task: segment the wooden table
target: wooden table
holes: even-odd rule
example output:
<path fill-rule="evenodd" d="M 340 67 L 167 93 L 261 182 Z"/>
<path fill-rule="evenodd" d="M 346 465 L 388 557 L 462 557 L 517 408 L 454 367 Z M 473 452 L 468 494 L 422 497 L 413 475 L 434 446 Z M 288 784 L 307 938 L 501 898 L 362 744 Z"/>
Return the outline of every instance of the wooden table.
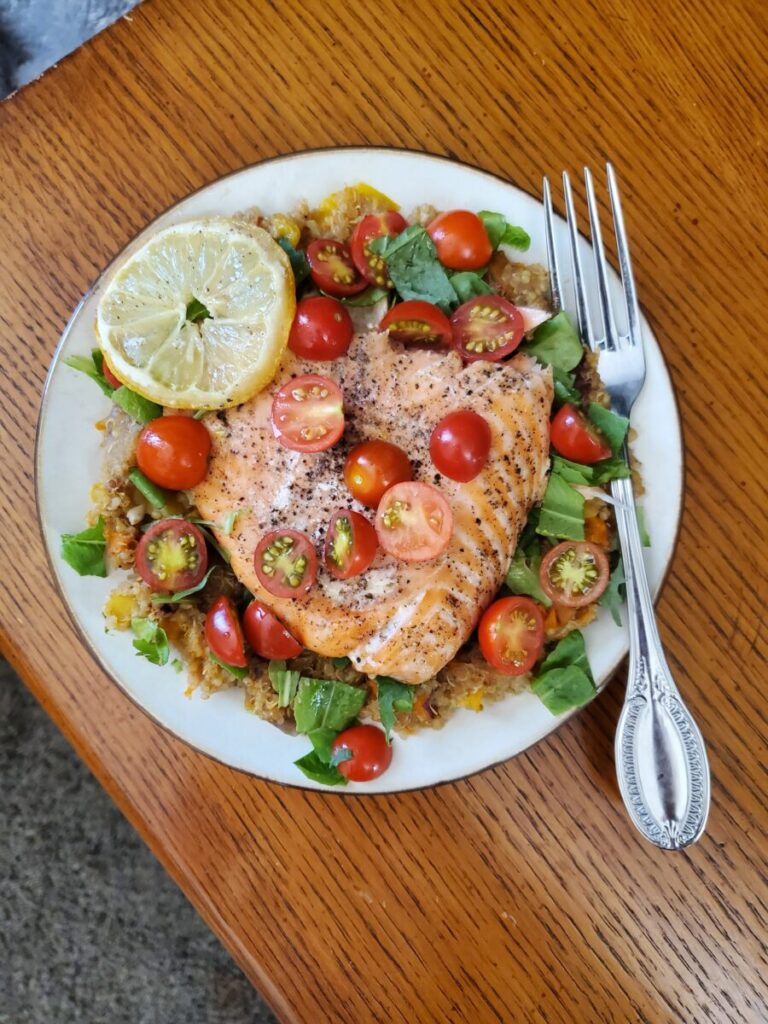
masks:
<path fill-rule="evenodd" d="M 282 1020 L 308 1022 L 722 1022 L 768 1020 L 766 940 L 765 546 L 766 208 L 762 152 L 766 107 L 765 22 L 760 3 L 592 3 L 581 15 L 570 2 L 459 5 L 385 0 L 362 9 L 320 0 L 268 4 L 206 0 L 153 0 L 0 107 L 0 318 L 2 322 L 2 650 Z M 77 641 L 50 579 L 35 521 L 32 460 L 35 423 L 46 367 L 71 310 L 100 269 L 146 221 L 185 193 L 237 167 L 282 152 L 346 142 L 417 147 L 476 163 L 536 192 L 542 174 L 613 159 L 622 175 L 640 294 L 672 369 L 684 420 L 687 456 L 686 508 L 678 550 L 659 610 L 671 662 L 708 741 L 713 773 L 713 807 L 705 839 L 684 854 L 664 854 L 644 845 L 627 821 L 615 784 L 612 744 L 622 693 L 620 682 L 548 741 L 500 768 L 454 785 L 397 797 L 342 800 L 257 782 L 195 754 L 142 716 L 103 675 Z"/>

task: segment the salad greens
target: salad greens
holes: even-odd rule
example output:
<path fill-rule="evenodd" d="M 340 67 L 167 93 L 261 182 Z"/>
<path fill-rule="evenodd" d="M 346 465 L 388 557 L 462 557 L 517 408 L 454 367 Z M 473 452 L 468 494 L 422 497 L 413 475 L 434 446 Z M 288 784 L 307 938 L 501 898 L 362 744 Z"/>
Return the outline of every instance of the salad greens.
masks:
<path fill-rule="evenodd" d="M 192 323 L 196 323 L 208 318 L 212 318 L 212 315 L 205 305 L 197 299 L 193 297 L 188 304 L 186 308 L 186 320 Z"/>
<path fill-rule="evenodd" d="M 75 534 L 63 534 L 61 538 L 61 557 L 68 564 L 81 576 L 107 577 L 106 556 L 106 543 L 103 517 L 100 515 L 95 525 Z"/>
<path fill-rule="evenodd" d="M 376 677 L 377 697 L 380 719 L 385 732 L 387 742 L 391 744 L 391 732 L 396 720 L 396 711 L 407 713 L 413 711 L 414 701 L 414 688 L 390 677 Z"/>
<path fill-rule="evenodd" d="M 536 530 L 540 535 L 562 539 L 581 541 L 585 540 L 584 521 L 584 511 L 585 499 L 553 466 L 540 510 L 539 520 Z"/>
<path fill-rule="evenodd" d="M 343 297 L 338 299 L 344 306 L 359 307 L 365 307 L 373 305 L 383 299 L 389 297 L 390 293 L 388 289 L 378 287 L 371 285 L 359 294 L 347 297 Z"/>
<path fill-rule="evenodd" d="M 293 706 L 297 732 L 309 734 L 315 729 L 324 728 L 333 730 L 337 733 L 346 728 L 357 716 L 365 702 L 366 689 L 339 682 L 306 677 L 301 677 Z"/>
<path fill-rule="evenodd" d="M 273 688 L 278 693 L 278 707 L 289 707 L 296 695 L 301 674 L 297 671 L 287 669 L 285 660 L 272 660 L 268 664 L 268 675 Z"/>
<path fill-rule="evenodd" d="M 509 224 L 502 213 L 488 211 L 480 211 L 478 215 L 484 225 L 494 252 L 501 245 L 508 245 L 526 252 L 531 243 L 531 239 L 527 232 L 520 227 Z"/>
<path fill-rule="evenodd" d="M 607 608 L 617 626 L 622 626 L 620 609 L 625 599 L 625 579 L 623 562 L 620 556 L 615 566 L 611 572 L 608 585 L 606 589 L 598 600 L 598 604 Z"/>
<path fill-rule="evenodd" d="M 438 260 L 435 245 L 425 229 L 417 224 L 408 227 L 394 239 L 384 235 L 369 242 L 370 250 L 385 258 L 389 275 L 397 291 L 403 300 L 424 300 L 435 304 L 445 313 L 449 313 L 457 301 L 457 294 L 445 270 Z"/>
<path fill-rule="evenodd" d="M 572 404 L 576 406 L 580 406 L 582 401 L 580 392 L 575 385 L 575 374 L 561 369 L 553 365 L 552 369 L 554 386 L 554 406 L 558 407 L 566 403 Z"/>
<path fill-rule="evenodd" d="M 296 250 L 285 237 L 280 237 L 277 241 L 288 257 L 294 275 L 296 290 L 298 291 L 310 274 L 310 270 L 307 256 L 303 250 Z"/>
<path fill-rule="evenodd" d="M 229 664 L 221 660 L 210 651 L 209 650 L 208 655 L 209 660 L 210 660 L 224 669 L 236 679 L 241 680 L 245 678 L 248 674 L 248 668 Z"/>
<path fill-rule="evenodd" d="M 148 502 L 153 507 L 159 509 L 165 508 L 168 502 L 168 495 L 149 480 L 137 467 L 133 467 L 128 474 L 128 478 L 130 481 Z"/>
<path fill-rule="evenodd" d="M 586 654 L 583 635 L 577 630 L 570 633 L 558 643 L 541 664 L 536 678 L 532 684 L 532 691 L 538 696 L 553 715 L 559 715 L 572 708 L 582 706 L 594 696 L 596 689 Z"/>
<path fill-rule="evenodd" d="M 588 417 L 604 436 L 610 445 L 614 455 L 617 456 L 621 453 L 629 425 L 629 419 L 618 414 L 594 402 L 589 405 L 587 412 Z"/>
<path fill-rule="evenodd" d="M 562 311 L 538 326 L 533 333 L 532 339 L 521 346 L 520 350 L 526 352 L 545 365 L 549 365 L 565 373 L 573 371 L 583 358 L 584 350 L 577 331 L 567 314 Z"/>
<path fill-rule="evenodd" d="M 202 590 L 206 585 L 211 574 L 214 570 L 215 566 L 211 566 L 206 572 L 202 579 L 196 584 L 189 588 L 171 593 L 161 593 L 153 594 L 151 598 L 152 603 L 157 604 L 170 604 L 177 603 L 189 597 Z"/>
<path fill-rule="evenodd" d="M 96 349 L 92 353 L 90 358 L 86 356 L 71 356 L 65 360 L 65 365 L 83 373 L 96 382 L 103 392 L 108 397 L 112 396 L 114 389 L 106 380 L 103 374 L 103 356 L 100 350 Z"/>
<path fill-rule="evenodd" d="M 474 297 L 485 294 L 490 294 L 494 291 L 486 282 L 479 272 L 471 271 L 463 271 L 450 274 L 450 282 L 456 293 L 459 302 L 463 303 Z"/>
<path fill-rule="evenodd" d="M 645 547 L 651 547 L 651 540 L 645 522 L 645 514 L 644 507 L 636 503 L 635 506 L 639 531 L 641 540 L 641 544 Z"/>
<path fill-rule="evenodd" d="M 334 765 L 324 762 L 314 749 L 294 762 L 306 777 L 319 783 L 331 786 L 346 785 L 347 780 Z"/>
<path fill-rule="evenodd" d="M 539 576 L 539 569 L 542 557 L 540 544 L 536 538 L 532 537 L 525 546 L 519 542 L 505 578 L 506 585 L 513 594 L 529 596 L 546 607 L 550 607 L 551 601 L 541 588 Z"/>
<path fill-rule="evenodd" d="M 134 634 L 133 646 L 139 655 L 144 657 L 152 663 L 161 666 L 166 665 L 169 659 L 170 649 L 166 632 L 160 625 L 151 619 L 140 617 L 134 617 L 131 621 L 131 628 Z"/>
<path fill-rule="evenodd" d="M 130 416 L 138 422 L 143 424 L 161 415 L 163 410 L 161 406 L 144 398 L 140 395 L 123 385 L 117 388 L 113 388 L 106 379 L 103 372 L 103 354 L 100 349 L 93 349 L 90 360 L 84 356 L 72 356 L 65 360 L 66 365 L 84 374 L 96 382 L 105 395 L 111 399 Z"/>

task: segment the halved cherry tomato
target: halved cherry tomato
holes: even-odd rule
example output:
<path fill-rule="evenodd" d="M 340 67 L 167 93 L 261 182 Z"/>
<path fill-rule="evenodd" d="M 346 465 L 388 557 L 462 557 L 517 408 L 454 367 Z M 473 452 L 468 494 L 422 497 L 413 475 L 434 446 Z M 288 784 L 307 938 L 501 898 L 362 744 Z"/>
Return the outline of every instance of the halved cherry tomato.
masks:
<path fill-rule="evenodd" d="M 398 213 L 394 211 L 365 215 L 355 228 L 350 244 L 350 250 L 353 261 L 358 271 L 370 284 L 380 287 L 393 287 L 388 277 L 385 260 L 371 251 L 368 246 L 369 242 L 378 237 L 385 236 L 394 237 L 400 234 L 407 226 L 406 220 Z"/>
<path fill-rule="evenodd" d="M 122 382 L 116 376 L 104 357 L 102 365 L 102 372 L 105 379 L 110 386 L 116 389 L 122 387 Z"/>
<path fill-rule="evenodd" d="M 347 309 L 336 299 L 326 296 L 311 296 L 301 300 L 297 306 L 296 313 L 289 336 L 289 348 L 298 356 L 305 359 L 323 361 L 334 360 L 346 354 L 353 336 L 353 324 Z"/>
<path fill-rule="evenodd" d="M 474 297 L 458 307 L 451 317 L 453 333 L 453 344 L 466 362 L 481 360 L 498 361 L 513 352 L 520 344 L 524 336 L 524 322 L 516 306 L 499 295 L 484 295 Z"/>
<path fill-rule="evenodd" d="M 348 248 L 341 242 L 331 239 L 319 239 L 309 243 L 306 252 L 312 279 L 316 286 L 323 291 L 336 296 L 351 296 L 363 290 L 369 283 L 360 274 L 353 261 Z"/>
<path fill-rule="evenodd" d="M 561 456 L 570 460 L 584 464 L 591 464 L 610 457 L 612 449 L 603 436 L 590 422 L 585 415 L 572 404 L 566 402 L 552 419 L 550 430 L 550 437 L 552 445 Z"/>
<path fill-rule="evenodd" d="M 544 618 L 541 608 L 528 597 L 514 596 L 497 600 L 486 610 L 480 621 L 478 635 L 481 652 L 488 663 L 500 673 L 511 676 L 520 676 L 530 671 L 542 652 L 544 640 Z"/>
<path fill-rule="evenodd" d="M 595 602 L 604 592 L 609 582 L 610 572 L 606 553 L 598 546 L 590 542 L 565 541 L 552 548 L 542 559 L 539 572 L 542 588 L 550 599 L 556 604 L 571 608 L 579 608 Z"/>
<path fill-rule="evenodd" d="M 316 579 L 317 567 L 317 555 L 311 540 L 305 533 L 291 529 L 270 531 L 262 538 L 255 551 L 254 564 L 259 581 L 266 590 L 277 597 L 301 597 L 309 591 Z"/>
<path fill-rule="evenodd" d="M 398 483 L 386 492 L 379 505 L 376 517 L 376 530 L 381 546 L 389 554 L 406 562 L 421 562 L 435 558 L 445 551 L 450 541 L 453 527 L 453 516 L 450 506 L 440 491 L 431 484 L 420 482 Z"/>
<path fill-rule="evenodd" d="M 271 659 L 285 659 L 294 658 L 301 654 L 303 647 L 271 611 L 268 607 L 258 600 L 253 600 L 244 611 L 242 624 L 246 639 L 254 652 L 262 658 Z"/>
<path fill-rule="evenodd" d="M 154 522 L 140 539 L 135 554 L 135 566 L 138 573 L 153 591 L 173 593 L 196 586 L 202 579 L 207 569 L 208 553 L 204 535 L 198 527 L 183 519 L 175 518 Z"/>
<path fill-rule="evenodd" d="M 445 416 L 434 428 L 430 441 L 430 452 L 433 463 L 439 472 L 451 479 L 460 482 L 468 482 L 475 478 L 481 471 L 487 462 L 491 445 L 491 431 L 486 419 L 473 411 L 469 410 L 459 410 Z"/>
<path fill-rule="evenodd" d="M 444 266 L 457 270 L 474 270 L 483 267 L 490 261 L 493 250 L 483 222 L 475 213 L 465 210 L 451 210 L 440 214 L 428 225 L 427 231 L 436 246 L 438 258 Z"/>
<path fill-rule="evenodd" d="M 206 474 L 211 441 L 207 428 L 199 421 L 189 416 L 175 414 L 156 418 L 145 425 L 140 434 L 137 442 L 136 457 L 139 468 L 154 484 L 173 490 L 182 490 L 194 487 L 202 481 Z"/>
<path fill-rule="evenodd" d="M 334 512 L 327 529 L 324 555 L 325 565 L 330 574 L 338 579 L 347 579 L 363 572 L 369 568 L 375 557 L 378 547 L 377 534 L 372 524 L 362 515 L 356 511 L 340 509 Z"/>
<path fill-rule="evenodd" d="M 410 300 L 396 304 L 384 317 L 379 326 L 381 331 L 387 330 L 391 339 L 405 344 L 418 343 L 449 347 L 452 342 L 452 328 L 451 323 L 438 307 L 429 302 L 418 300 Z"/>
<path fill-rule="evenodd" d="M 308 374 L 291 379 L 276 392 L 273 399 L 271 416 L 274 433 L 283 446 L 297 452 L 314 453 L 332 447 L 340 438 L 344 429 L 343 395 L 337 384 L 329 378 L 315 374 Z"/>
<path fill-rule="evenodd" d="M 354 498 L 370 508 L 376 509 L 386 491 L 395 484 L 412 479 L 412 468 L 406 453 L 396 445 L 383 441 L 369 441 L 356 446 L 349 454 L 345 463 L 343 473 L 346 486 Z"/>
<path fill-rule="evenodd" d="M 204 631 L 207 644 L 215 656 L 225 664 L 237 667 L 247 667 L 247 662 L 243 634 L 236 609 L 231 599 L 226 596 L 221 596 L 214 601 L 206 616 Z"/>
<path fill-rule="evenodd" d="M 347 751 L 352 755 L 348 759 L 339 761 L 337 766 L 340 773 L 351 781 L 369 781 L 381 775 L 389 767 L 393 755 L 392 746 L 387 743 L 384 731 L 372 725 L 357 725 L 349 728 L 338 735 L 332 745 L 332 753 L 337 754 L 341 751 Z"/>

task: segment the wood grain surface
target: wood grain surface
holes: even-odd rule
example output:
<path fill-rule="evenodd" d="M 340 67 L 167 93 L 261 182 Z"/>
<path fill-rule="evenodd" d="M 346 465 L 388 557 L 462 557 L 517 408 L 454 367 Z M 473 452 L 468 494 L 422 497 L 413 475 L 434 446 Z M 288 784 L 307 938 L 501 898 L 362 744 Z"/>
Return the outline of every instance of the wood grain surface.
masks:
<path fill-rule="evenodd" d="M 758 1022 L 768 1020 L 766 776 L 766 346 L 765 7 L 759 2 L 632 2 L 464 4 L 384 0 L 358 8 L 326 0 L 257 4 L 244 0 L 152 0 L 0 107 L 0 320 L 2 327 L 0 602 L 3 649 L 66 735 L 284 1021 L 319 1022 Z M 195 754 L 142 716 L 103 675 L 78 642 L 49 576 L 35 520 L 32 459 L 36 418 L 47 365 L 71 310 L 102 267 L 148 219 L 189 191 L 251 161 L 308 147 L 363 143 L 419 148 L 473 162 L 535 192 L 543 175 L 612 159 L 620 171 L 640 295 L 673 372 L 684 423 L 687 462 L 686 505 L 679 547 L 658 608 L 672 666 L 708 740 L 713 776 L 712 813 L 704 840 L 684 854 L 665 854 L 644 845 L 628 822 L 615 783 L 612 742 L 622 694 L 621 680 L 553 737 L 509 764 L 456 784 L 396 797 L 340 799 L 257 782 Z"/>

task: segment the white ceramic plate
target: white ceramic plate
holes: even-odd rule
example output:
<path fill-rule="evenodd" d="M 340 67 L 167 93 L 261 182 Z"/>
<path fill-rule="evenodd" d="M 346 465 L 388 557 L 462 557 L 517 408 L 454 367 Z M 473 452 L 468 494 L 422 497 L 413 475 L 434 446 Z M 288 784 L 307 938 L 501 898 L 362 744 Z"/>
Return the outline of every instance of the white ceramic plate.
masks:
<path fill-rule="evenodd" d="M 36 463 L 39 516 L 53 571 L 76 626 L 98 661 L 134 702 L 168 730 L 201 751 L 233 767 L 273 781 L 310 788 L 321 788 L 302 775 L 292 762 L 310 748 L 306 738 L 289 736 L 244 710 L 241 690 L 235 688 L 207 699 L 184 696 L 185 678 L 168 666 L 160 668 L 135 655 L 129 634 L 105 634 L 102 607 L 117 578 L 80 577 L 59 558 L 60 535 L 83 529 L 91 485 L 100 478 L 101 454 L 94 422 L 106 414 L 110 404 L 89 379 L 65 366 L 64 357 L 89 353 L 94 343 L 93 323 L 106 272 L 76 310 L 60 342 L 50 368 L 39 421 Z M 166 225 L 201 216 L 232 213 L 256 205 L 266 212 L 290 210 L 301 197 L 313 203 L 344 185 L 366 181 L 395 198 L 406 212 L 425 201 L 441 209 L 456 207 L 498 210 L 530 232 L 533 242 L 525 260 L 546 263 L 541 202 L 488 173 L 441 158 L 413 152 L 381 149 L 338 149 L 308 152 L 277 158 L 229 175 L 186 198 L 157 219 L 120 256 L 121 260 L 150 233 Z M 351 785 L 342 792 L 375 793 L 419 788 L 466 776 L 516 755 L 554 730 L 569 716 L 553 717 L 534 695 L 525 693 L 486 707 L 482 714 L 460 709 L 441 730 L 425 730 L 406 739 L 397 738 L 391 769 L 372 783 Z M 645 553 L 652 589 L 658 590 L 673 553 L 681 507 L 682 463 L 680 427 L 670 380 L 657 343 L 643 318 L 648 369 L 646 385 L 632 415 L 638 438 L 634 448 L 642 463 L 646 492 L 643 502 L 652 545 Z M 604 611 L 585 632 L 589 657 L 599 687 L 605 684 L 627 651 L 626 633 Z M 566 249 L 565 224 L 559 223 L 563 253 Z M 621 287 L 614 277 L 617 298 Z"/>

